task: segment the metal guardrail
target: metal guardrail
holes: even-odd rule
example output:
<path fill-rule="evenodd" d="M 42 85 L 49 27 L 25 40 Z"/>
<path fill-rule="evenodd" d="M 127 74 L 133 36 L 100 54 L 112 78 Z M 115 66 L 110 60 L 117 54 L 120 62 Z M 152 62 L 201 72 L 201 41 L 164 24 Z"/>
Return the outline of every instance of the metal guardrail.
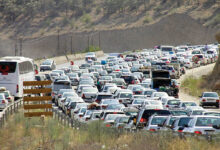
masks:
<path fill-rule="evenodd" d="M 7 120 L 8 120 L 9 116 L 13 114 L 14 113 L 18 112 L 18 110 L 22 105 L 23 107 L 23 99 L 20 99 L 10 104 L 4 109 L 3 110 L 1 113 L 2 113 L 0 116 L 0 127 L 3 127 Z"/>
<path fill-rule="evenodd" d="M 88 124 L 80 122 L 71 118 L 63 113 L 62 111 L 57 108 L 53 108 L 53 115 L 54 119 L 56 119 L 63 125 L 71 128 L 78 129 L 87 129 L 88 125 Z M 158 131 L 154 132 L 150 131 L 143 131 L 150 134 L 164 134 L 164 132 L 168 133 L 166 134 L 171 134 L 176 137 L 179 137 L 181 139 L 186 139 L 188 137 L 193 137 L 199 139 L 204 139 L 208 141 L 218 141 L 220 139 L 220 135 L 207 135 L 209 134 L 202 135 L 198 135 L 190 133 L 176 132 L 170 131 Z M 138 130 L 134 130 L 120 129 L 112 128 L 112 132 L 117 132 L 119 134 L 127 132 L 142 132 Z"/>

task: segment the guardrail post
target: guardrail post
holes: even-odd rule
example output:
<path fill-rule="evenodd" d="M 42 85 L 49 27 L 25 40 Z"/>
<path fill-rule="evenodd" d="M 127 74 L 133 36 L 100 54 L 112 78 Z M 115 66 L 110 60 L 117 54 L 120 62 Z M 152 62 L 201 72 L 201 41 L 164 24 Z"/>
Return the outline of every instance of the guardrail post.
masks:
<path fill-rule="evenodd" d="M 13 112 L 13 105 L 10 105 L 10 113 L 12 116 Z"/>
<path fill-rule="evenodd" d="M 69 118 L 71 119 L 71 127 L 73 128 L 74 127 L 74 123 L 73 119 Z"/>
<path fill-rule="evenodd" d="M 13 104 L 14 110 L 13 108 L 15 114 L 16 111 L 15 110 L 15 103 Z"/>

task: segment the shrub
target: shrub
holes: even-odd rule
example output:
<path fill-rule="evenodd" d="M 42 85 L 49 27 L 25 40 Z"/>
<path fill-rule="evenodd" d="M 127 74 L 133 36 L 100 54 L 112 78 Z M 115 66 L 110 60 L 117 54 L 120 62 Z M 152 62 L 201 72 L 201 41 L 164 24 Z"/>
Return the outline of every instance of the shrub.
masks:
<path fill-rule="evenodd" d="M 143 23 L 146 24 L 146 23 L 150 23 L 152 20 L 153 19 L 149 16 L 145 16 Z"/>
<path fill-rule="evenodd" d="M 81 21 L 87 24 L 91 22 L 91 16 L 89 14 L 85 14 L 81 17 Z"/>

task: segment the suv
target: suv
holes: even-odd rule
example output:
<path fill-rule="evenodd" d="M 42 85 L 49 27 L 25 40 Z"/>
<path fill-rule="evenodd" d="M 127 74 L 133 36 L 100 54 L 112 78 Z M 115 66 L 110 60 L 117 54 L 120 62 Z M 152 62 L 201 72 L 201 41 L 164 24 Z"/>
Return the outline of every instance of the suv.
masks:
<path fill-rule="evenodd" d="M 145 127 L 149 119 L 152 115 L 160 115 L 167 116 L 171 115 L 170 111 L 169 110 L 157 109 L 143 109 L 141 110 L 140 110 L 137 116 L 136 125 L 137 128 L 141 128 Z"/>
<path fill-rule="evenodd" d="M 201 97 L 200 95 L 200 106 L 203 106 L 201 107 L 206 106 L 217 106 L 215 107 L 219 108 L 219 101 L 220 103 L 219 99 L 219 95 L 215 92 L 204 92 L 203 92 Z"/>

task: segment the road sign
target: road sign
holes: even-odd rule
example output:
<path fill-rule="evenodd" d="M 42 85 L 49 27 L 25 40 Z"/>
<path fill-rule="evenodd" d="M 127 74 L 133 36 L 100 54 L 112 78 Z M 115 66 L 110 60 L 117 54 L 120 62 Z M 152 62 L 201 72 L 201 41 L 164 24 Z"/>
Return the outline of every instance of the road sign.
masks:
<path fill-rule="evenodd" d="M 39 117 L 43 115 L 46 116 L 53 116 L 52 107 L 52 101 L 51 103 L 52 97 L 47 95 L 51 95 L 52 89 L 50 88 L 46 88 L 45 86 L 51 85 L 52 81 L 26 81 L 22 83 L 24 87 L 23 91 L 24 95 L 23 99 L 24 103 L 23 106 L 25 111 L 24 116 L 27 117 Z"/>

